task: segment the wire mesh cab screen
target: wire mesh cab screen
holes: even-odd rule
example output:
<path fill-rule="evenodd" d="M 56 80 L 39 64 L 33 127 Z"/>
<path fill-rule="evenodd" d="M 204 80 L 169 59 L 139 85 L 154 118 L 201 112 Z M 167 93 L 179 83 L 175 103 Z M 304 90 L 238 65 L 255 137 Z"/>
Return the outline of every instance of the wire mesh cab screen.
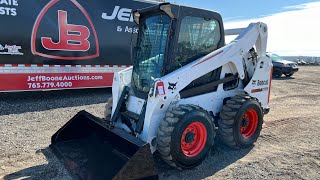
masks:
<path fill-rule="evenodd" d="M 160 14 L 146 18 L 140 23 L 140 27 L 137 47 L 135 49 L 135 53 L 133 75 L 133 80 L 136 88 L 140 91 L 148 92 L 153 85 L 155 79 L 161 77 L 161 70 L 164 65 L 166 48 L 168 36 L 168 32 L 170 24 L 170 17 L 164 14 Z"/>

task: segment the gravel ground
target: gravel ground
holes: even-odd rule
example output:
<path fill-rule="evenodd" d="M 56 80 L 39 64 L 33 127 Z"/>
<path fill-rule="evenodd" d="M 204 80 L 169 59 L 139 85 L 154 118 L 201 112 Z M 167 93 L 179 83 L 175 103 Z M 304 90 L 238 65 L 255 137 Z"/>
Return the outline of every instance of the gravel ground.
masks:
<path fill-rule="evenodd" d="M 320 179 L 320 76 L 320 67 L 300 67 L 300 71 L 291 78 L 282 78 L 276 79 L 272 82 L 271 103 L 271 112 L 265 116 L 265 121 L 261 135 L 254 147 L 240 150 L 232 150 L 217 142 L 210 155 L 200 166 L 192 170 L 173 170 L 162 164 L 161 169 L 160 179 L 279 179 Z M 13 93 L 0 93 L 0 179 L 71 179 L 67 172 L 51 152 L 48 147 L 51 135 L 55 132 L 80 110 L 86 110 L 94 115 L 102 117 L 104 105 L 110 94 L 110 89 L 91 89 L 87 90 L 76 90 L 41 92 Z"/>

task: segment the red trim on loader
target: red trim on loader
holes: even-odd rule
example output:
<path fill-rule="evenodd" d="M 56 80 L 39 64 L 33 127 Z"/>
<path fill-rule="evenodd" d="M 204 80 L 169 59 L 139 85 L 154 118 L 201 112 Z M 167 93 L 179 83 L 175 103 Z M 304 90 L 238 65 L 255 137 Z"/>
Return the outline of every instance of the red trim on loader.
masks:
<path fill-rule="evenodd" d="M 207 61 L 216 56 L 222 53 L 223 51 L 223 50 L 207 58 L 192 66 L 193 67 L 194 67 L 202 63 Z"/>
<path fill-rule="evenodd" d="M 251 93 L 253 93 L 261 92 L 263 90 L 260 88 L 258 89 L 253 89 L 252 88 Z"/>
<path fill-rule="evenodd" d="M 246 138 L 250 138 L 256 131 L 258 124 L 258 115 L 256 111 L 252 109 L 248 109 L 250 110 L 247 110 L 243 118 L 243 122 L 240 129 L 242 135 Z"/>
<path fill-rule="evenodd" d="M 206 144 L 207 140 L 207 131 L 205 125 L 200 122 L 193 122 L 195 123 L 191 123 L 184 131 L 181 138 L 181 147 L 183 154 L 189 157 L 194 157 L 201 153 Z"/>

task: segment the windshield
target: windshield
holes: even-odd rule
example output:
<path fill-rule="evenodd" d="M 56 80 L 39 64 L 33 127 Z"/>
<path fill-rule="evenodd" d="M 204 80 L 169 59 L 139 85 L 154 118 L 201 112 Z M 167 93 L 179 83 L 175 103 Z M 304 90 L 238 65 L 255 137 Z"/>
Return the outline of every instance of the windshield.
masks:
<path fill-rule="evenodd" d="M 271 61 L 278 62 L 283 60 L 280 56 L 276 54 L 272 54 L 271 59 L 273 60 Z"/>
<path fill-rule="evenodd" d="M 158 15 L 147 18 L 142 21 L 139 26 L 139 33 L 138 37 L 137 46 L 135 49 L 133 73 L 133 82 L 135 86 L 138 91 L 148 92 L 153 85 L 154 80 L 161 77 L 161 71 L 164 65 L 166 47 L 167 41 L 168 31 L 170 24 L 170 20 L 169 16 L 162 14 L 163 15 Z"/>

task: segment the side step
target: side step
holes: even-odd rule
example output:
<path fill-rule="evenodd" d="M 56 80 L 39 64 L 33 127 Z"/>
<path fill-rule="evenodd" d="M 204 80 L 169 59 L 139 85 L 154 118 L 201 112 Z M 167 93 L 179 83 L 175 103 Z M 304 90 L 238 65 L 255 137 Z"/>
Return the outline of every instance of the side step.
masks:
<path fill-rule="evenodd" d="M 117 128 L 112 128 L 101 119 L 94 116 L 85 111 L 81 111 L 76 115 L 52 136 L 50 148 L 52 149 L 54 153 L 61 161 L 75 179 L 92 179 L 96 180 L 109 179 L 158 179 L 153 157 L 150 151 L 150 145 L 147 143 Z"/>

